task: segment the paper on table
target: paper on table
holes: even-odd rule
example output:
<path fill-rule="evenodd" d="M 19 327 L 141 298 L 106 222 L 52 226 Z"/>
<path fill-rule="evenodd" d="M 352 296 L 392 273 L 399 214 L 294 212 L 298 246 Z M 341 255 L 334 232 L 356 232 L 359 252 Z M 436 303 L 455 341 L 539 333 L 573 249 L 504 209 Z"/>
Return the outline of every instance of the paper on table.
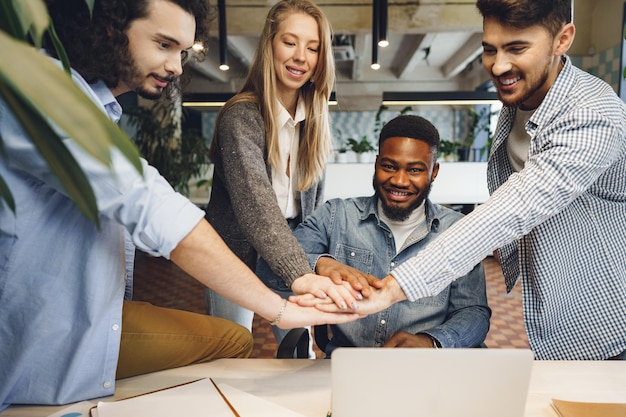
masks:
<path fill-rule="evenodd" d="M 622 417 L 626 416 L 626 403 L 607 403 L 585 402 L 575 402 L 556 399 L 552 399 L 552 405 L 556 412 L 562 417 Z"/>
<path fill-rule="evenodd" d="M 213 384 L 210 379 L 203 379 L 198 381 L 122 400 L 109 402 L 99 402 L 96 408 L 92 409 L 92 416 L 103 417 L 120 417 L 139 416 L 162 417 L 182 416 L 191 417 L 233 417 L 234 415 Z"/>
<path fill-rule="evenodd" d="M 220 390 L 228 400 L 233 407 L 241 417 L 304 417 L 303 415 L 267 400 L 261 398 L 233 387 L 216 379 L 215 380 Z"/>

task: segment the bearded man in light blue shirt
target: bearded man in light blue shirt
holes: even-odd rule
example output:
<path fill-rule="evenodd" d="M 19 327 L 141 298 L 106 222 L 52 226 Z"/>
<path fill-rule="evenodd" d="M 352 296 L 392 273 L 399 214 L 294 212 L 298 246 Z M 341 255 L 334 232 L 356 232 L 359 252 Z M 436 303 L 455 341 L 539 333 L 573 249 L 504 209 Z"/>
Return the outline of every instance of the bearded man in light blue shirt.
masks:
<path fill-rule="evenodd" d="M 225 357 L 249 357 L 253 346 L 250 331 L 228 320 L 124 300 L 126 285 L 131 278 L 135 247 L 153 255 L 167 257 L 203 284 L 284 328 L 357 319 L 357 314 L 330 315 L 288 303 L 272 292 L 230 251 L 196 206 L 177 192 L 143 159 L 141 174 L 118 152 L 112 151 L 111 168 L 93 159 L 68 136 L 63 140 L 90 182 L 98 207 L 100 228 L 84 217 L 70 199 L 6 104 L 0 99 L 0 175 L 14 195 L 15 212 L 0 202 L 0 411 L 11 404 L 61 404 L 112 395 L 118 378 Z M 85 0 L 48 0 L 48 9 L 73 66 L 72 79 L 109 119 L 117 122 L 123 112 L 115 97 L 131 91 L 151 100 L 160 97 L 181 75 L 183 62 L 196 40 L 207 40 L 209 15 L 205 0 L 118 0 L 96 1 L 91 15 Z"/>
<path fill-rule="evenodd" d="M 440 140 L 438 130 L 429 122 L 420 116 L 404 115 L 390 121 L 381 129 L 373 183 L 375 192 L 374 196 L 330 200 L 312 214 L 293 231 L 305 251 L 314 270 L 327 275 L 367 274 L 370 280 L 387 276 L 395 267 L 416 254 L 463 216 L 454 210 L 433 203 L 427 198 L 440 166 L 436 160 Z M 414 302 L 404 301 L 355 322 L 331 326 L 332 336 L 325 350 L 328 357 L 336 347 L 354 346 L 361 347 L 385 346 L 390 347 L 457 348 L 477 347 L 483 342 L 489 329 L 490 309 L 487 304 L 483 266 L 479 262 L 469 273 L 452 283 L 437 294 Z"/>

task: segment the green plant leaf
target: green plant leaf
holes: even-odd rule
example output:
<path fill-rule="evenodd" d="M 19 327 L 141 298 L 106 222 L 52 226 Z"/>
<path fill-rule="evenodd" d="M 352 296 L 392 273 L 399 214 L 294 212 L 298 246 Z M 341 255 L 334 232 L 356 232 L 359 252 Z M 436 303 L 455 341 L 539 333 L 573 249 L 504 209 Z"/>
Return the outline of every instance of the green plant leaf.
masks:
<path fill-rule="evenodd" d="M 13 1 L 3 0 L 0 3 L 0 28 L 13 37 L 20 39 L 26 39 L 26 31 L 19 16 L 17 15 Z"/>
<path fill-rule="evenodd" d="M 16 41 L 0 31 L 0 50 L 12 59 L 0 61 L 0 82 L 5 83 L 22 97 L 22 102 L 31 102 L 33 107 L 39 110 L 96 159 L 108 165 L 110 164 L 110 144 L 116 145 L 140 173 L 142 169 L 138 151 L 126 134 L 101 111 L 77 86 L 70 77 L 45 56 L 25 43 Z M 41 90 L 45 85 L 45 93 Z"/>
<path fill-rule="evenodd" d="M 84 173 L 58 135 L 48 124 L 46 120 L 28 103 L 7 85 L 0 83 L 0 94 L 12 110 L 15 116 L 31 139 L 42 156 L 48 164 L 51 170 L 57 177 L 69 196 L 85 216 L 99 226 L 98 213 L 95 196 L 91 187 Z M 15 205 L 13 201 L 13 210 Z"/>
<path fill-rule="evenodd" d="M 23 28 L 31 34 L 32 40 L 37 48 L 41 47 L 44 34 L 50 25 L 50 21 L 46 5 L 43 0 L 14 0 L 14 3 L 18 11 L 18 15 L 22 16 L 22 22 Z"/>

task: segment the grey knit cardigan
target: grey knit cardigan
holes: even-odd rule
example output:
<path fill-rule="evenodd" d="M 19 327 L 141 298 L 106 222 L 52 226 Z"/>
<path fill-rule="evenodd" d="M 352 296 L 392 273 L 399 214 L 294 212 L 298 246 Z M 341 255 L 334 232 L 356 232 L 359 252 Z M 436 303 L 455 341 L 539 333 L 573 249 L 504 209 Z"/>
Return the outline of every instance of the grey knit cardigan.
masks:
<path fill-rule="evenodd" d="M 207 219 L 221 236 L 230 249 L 254 271 L 256 267 L 258 255 L 264 259 L 275 274 L 282 278 L 289 288 L 295 279 L 304 274 L 313 272 L 305 254 L 292 232 L 278 205 L 271 181 L 271 172 L 267 154 L 264 123 L 259 109 L 253 103 L 238 103 L 223 113 L 214 138 L 217 142 L 214 151 L 214 170 L 211 194 L 207 209 Z M 317 207 L 323 203 L 323 179 L 310 188 L 300 193 L 301 209 L 301 219 L 305 218 Z"/>

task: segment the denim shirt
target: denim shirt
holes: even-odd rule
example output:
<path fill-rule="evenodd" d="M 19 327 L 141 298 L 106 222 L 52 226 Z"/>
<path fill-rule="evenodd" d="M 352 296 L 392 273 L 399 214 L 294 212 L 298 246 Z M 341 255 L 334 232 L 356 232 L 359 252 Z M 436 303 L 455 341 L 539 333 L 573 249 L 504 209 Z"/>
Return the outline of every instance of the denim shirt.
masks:
<path fill-rule="evenodd" d="M 461 218 L 462 214 L 428 201 L 425 202 L 427 228 L 416 228 L 407 239 L 400 251 L 396 253 L 395 240 L 389 227 L 380 220 L 377 211 L 377 198 L 373 196 L 344 199 L 332 199 L 318 209 L 294 230 L 294 234 L 304 249 L 313 268 L 320 256 L 330 256 L 343 263 L 380 278 L 387 276 L 395 267 L 413 256 L 457 220 Z M 485 279 L 482 264 L 478 264 L 469 274 L 458 279 L 435 296 L 420 299 L 414 302 L 406 300 L 377 313 L 354 322 L 332 326 L 332 338 L 326 350 L 328 356 L 333 348 L 345 346 L 372 347 L 381 346 L 395 333 L 402 330 L 413 334 L 424 333 L 434 338 L 444 347 L 475 347 L 483 342 L 489 329 L 490 309 L 487 304 Z"/>

